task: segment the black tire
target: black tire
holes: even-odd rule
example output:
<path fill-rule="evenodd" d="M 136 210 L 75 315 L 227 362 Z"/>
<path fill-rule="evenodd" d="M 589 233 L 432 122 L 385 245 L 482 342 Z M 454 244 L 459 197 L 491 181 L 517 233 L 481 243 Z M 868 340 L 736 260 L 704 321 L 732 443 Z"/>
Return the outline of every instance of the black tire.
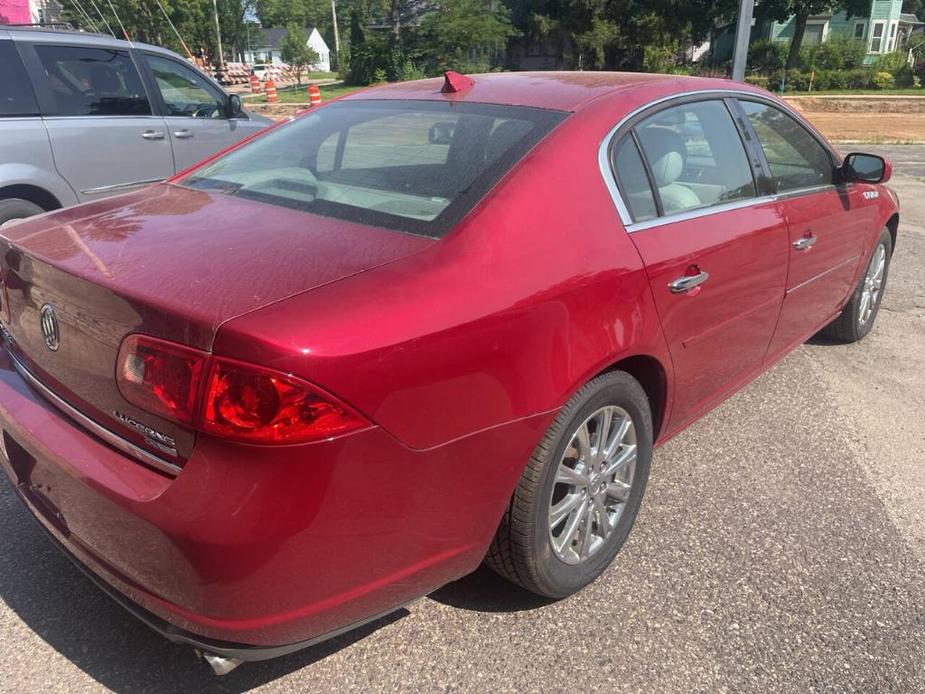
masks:
<path fill-rule="evenodd" d="M 45 212 L 43 208 L 27 200 L 16 198 L 0 199 L 0 226 L 9 220 L 24 218 Z"/>
<path fill-rule="evenodd" d="M 820 331 L 822 335 L 832 340 L 843 343 L 855 342 L 866 336 L 872 329 L 881 306 L 883 294 L 886 288 L 892 252 L 892 238 L 889 230 L 884 228 L 872 252 L 858 285 L 840 315 L 828 325 Z M 878 255 L 878 249 L 882 246 L 885 251 L 885 263 L 880 290 L 875 299 L 870 316 L 862 324 L 860 313 L 862 309 L 864 292 L 866 279 L 871 267 Z"/>
<path fill-rule="evenodd" d="M 607 568 L 623 545 L 639 511 L 651 463 L 653 430 L 650 406 L 645 392 L 638 382 L 625 372 L 615 371 L 601 375 L 589 382 L 570 399 L 534 451 L 517 485 L 488 552 L 485 563 L 503 577 L 540 596 L 560 598 L 573 594 L 592 582 Z M 579 427 L 598 410 L 609 405 L 617 406 L 630 416 L 636 431 L 636 465 L 629 494 L 616 524 L 596 551 L 579 563 L 568 563 L 556 555 L 550 535 L 549 516 L 559 464 Z"/>

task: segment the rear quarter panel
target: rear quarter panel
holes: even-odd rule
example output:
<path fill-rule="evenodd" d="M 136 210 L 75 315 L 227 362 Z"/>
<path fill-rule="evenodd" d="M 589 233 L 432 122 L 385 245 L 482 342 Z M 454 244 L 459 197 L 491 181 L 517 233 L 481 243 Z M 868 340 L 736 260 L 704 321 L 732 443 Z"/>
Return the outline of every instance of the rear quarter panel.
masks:
<path fill-rule="evenodd" d="M 642 354 L 656 356 L 667 371 L 670 367 L 641 260 L 620 222 L 597 165 L 598 146 L 614 121 L 612 110 L 590 109 L 571 116 L 518 164 L 452 233 L 415 256 L 318 289 L 229 322 L 218 331 L 213 351 L 297 374 L 320 385 L 352 404 L 411 448 L 426 449 L 501 424 L 559 408 L 582 384 L 621 357 Z"/>

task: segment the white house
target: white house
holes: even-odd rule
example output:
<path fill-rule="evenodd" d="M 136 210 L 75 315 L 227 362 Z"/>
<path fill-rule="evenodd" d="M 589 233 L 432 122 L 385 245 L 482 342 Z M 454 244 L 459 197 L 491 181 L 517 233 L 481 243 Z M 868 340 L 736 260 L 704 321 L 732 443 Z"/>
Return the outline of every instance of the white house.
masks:
<path fill-rule="evenodd" d="M 244 62 L 250 64 L 285 65 L 281 57 L 281 48 L 288 30 L 284 28 L 261 29 L 256 36 L 251 35 L 249 44 L 244 52 Z M 313 27 L 307 27 L 303 29 L 306 37 L 306 44 L 313 49 L 319 57 L 318 61 L 310 66 L 311 71 L 330 72 L 330 49 L 317 29 Z"/>

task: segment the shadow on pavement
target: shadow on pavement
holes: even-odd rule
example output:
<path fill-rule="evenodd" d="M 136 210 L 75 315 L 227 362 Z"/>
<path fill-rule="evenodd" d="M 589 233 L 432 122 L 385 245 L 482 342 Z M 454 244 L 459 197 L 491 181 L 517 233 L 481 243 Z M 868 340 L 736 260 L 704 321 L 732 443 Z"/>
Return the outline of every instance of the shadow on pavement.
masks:
<path fill-rule="evenodd" d="M 321 660 L 409 614 L 407 610 L 401 609 L 381 619 L 318 645 L 278 659 L 245 664 L 225 677 L 216 677 L 206 664 L 198 660 L 190 647 L 172 644 L 145 626 L 102 592 L 71 563 L 48 539 L 5 480 L 0 480 L 0 599 L 35 633 L 59 653 L 104 686 L 116 692 L 166 692 L 189 691 L 241 692 L 264 684 Z"/>
<path fill-rule="evenodd" d="M 540 597 L 521 588 L 504 579 L 484 565 L 474 572 L 431 593 L 428 597 L 440 603 L 460 609 L 483 612 L 516 612 L 537 609 L 553 603 L 554 599 Z"/>

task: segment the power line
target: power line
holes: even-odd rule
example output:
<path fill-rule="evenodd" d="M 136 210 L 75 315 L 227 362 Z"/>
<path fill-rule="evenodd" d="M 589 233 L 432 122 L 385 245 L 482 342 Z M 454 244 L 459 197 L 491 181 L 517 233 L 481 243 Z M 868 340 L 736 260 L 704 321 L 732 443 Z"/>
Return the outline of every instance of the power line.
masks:
<path fill-rule="evenodd" d="M 95 23 L 92 20 L 89 15 L 84 9 L 78 0 L 72 0 L 72 4 L 85 19 L 90 27 L 94 32 L 99 33 L 99 30 Z"/>
<path fill-rule="evenodd" d="M 182 38 L 166 11 L 166 10 L 160 0 L 156 0 L 157 3 L 171 28 L 175 34 L 182 47 L 186 51 L 188 58 L 192 60 L 194 57 L 187 45 Z"/>
<path fill-rule="evenodd" d="M 110 35 L 115 36 L 115 34 L 112 29 L 102 12 L 100 10 L 95 1 L 96 0 L 90 0 L 90 1 L 97 13 L 100 17 L 107 28 Z"/>
<path fill-rule="evenodd" d="M 113 5 L 112 0 L 108 0 L 108 3 L 114 15 L 122 30 L 124 37 L 127 41 L 131 42 L 131 39 L 128 34 L 118 14 Z"/>

